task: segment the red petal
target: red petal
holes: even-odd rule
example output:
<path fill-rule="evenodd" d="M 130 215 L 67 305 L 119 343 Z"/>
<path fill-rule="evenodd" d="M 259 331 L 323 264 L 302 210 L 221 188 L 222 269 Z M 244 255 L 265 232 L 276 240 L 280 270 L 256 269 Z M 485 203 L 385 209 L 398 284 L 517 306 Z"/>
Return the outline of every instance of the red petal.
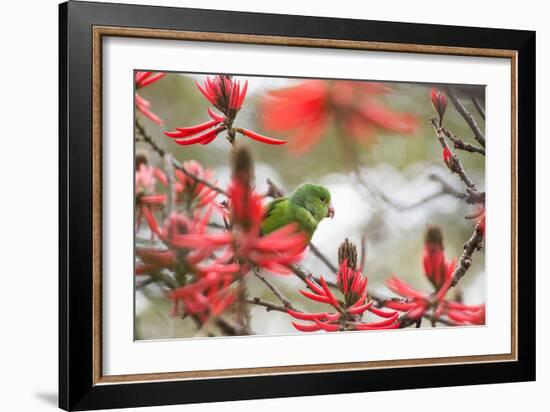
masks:
<path fill-rule="evenodd" d="M 304 332 L 312 332 L 322 330 L 320 329 L 322 328 L 315 324 L 311 325 L 306 325 L 293 322 L 292 321 L 292 325 L 298 330 Z"/>
<path fill-rule="evenodd" d="M 330 303 L 330 299 L 329 298 L 325 296 L 321 296 L 316 294 L 301 290 L 300 289 L 300 293 L 304 296 L 312 300 L 317 301 L 323 303 Z"/>
<path fill-rule="evenodd" d="M 194 126 L 188 127 L 179 127 L 175 128 L 180 132 L 180 137 L 183 137 L 190 136 L 203 131 L 212 127 L 218 124 L 219 122 L 215 120 L 211 120 Z"/>
<path fill-rule="evenodd" d="M 364 312 L 367 310 L 372 306 L 373 302 L 372 301 L 367 304 L 348 308 L 346 312 L 353 315 L 365 313 Z"/>
<path fill-rule="evenodd" d="M 254 140 L 264 143 L 274 145 L 279 145 L 287 143 L 286 141 L 279 139 L 269 137 L 246 129 L 238 128 L 237 131 L 246 136 Z"/>
<path fill-rule="evenodd" d="M 225 126 L 210 130 L 196 136 L 182 139 L 176 139 L 173 141 L 179 145 L 184 146 L 207 141 L 211 141 L 221 132 L 225 130 Z"/>
<path fill-rule="evenodd" d="M 221 115 L 219 115 L 213 111 L 209 108 L 207 110 L 209 115 L 212 119 L 217 121 L 221 123 L 221 122 L 225 121 L 225 117 Z"/>
<path fill-rule="evenodd" d="M 386 318 L 390 318 L 398 315 L 397 312 L 393 311 L 394 312 L 387 312 L 374 307 L 372 307 L 368 310 L 372 313 L 380 317 Z"/>
<path fill-rule="evenodd" d="M 326 282 L 322 276 L 320 278 L 321 285 L 324 291 L 330 302 L 333 306 L 338 308 L 339 304 L 337 300 L 332 293 Z"/>

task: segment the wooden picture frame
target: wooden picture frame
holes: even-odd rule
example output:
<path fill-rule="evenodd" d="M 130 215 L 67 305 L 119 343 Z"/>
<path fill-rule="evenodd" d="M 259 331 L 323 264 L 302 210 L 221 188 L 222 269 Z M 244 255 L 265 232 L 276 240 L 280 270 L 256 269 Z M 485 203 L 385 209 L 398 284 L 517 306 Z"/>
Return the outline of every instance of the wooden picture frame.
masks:
<path fill-rule="evenodd" d="M 66 410 L 81 410 L 327 394 L 535 380 L 535 48 L 535 32 L 523 31 L 264 14 L 70 1 L 60 5 L 60 144 L 59 352 L 59 406 Z M 512 172 L 512 240 L 511 353 L 504 354 L 425 359 L 286 366 L 108 376 L 102 375 L 102 178 L 102 44 L 104 37 L 143 38 L 336 49 L 382 51 L 443 55 L 472 56 L 510 59 L 512 69 L 512 103 L 511 112 L 512 148 L 511 166 Z"/>

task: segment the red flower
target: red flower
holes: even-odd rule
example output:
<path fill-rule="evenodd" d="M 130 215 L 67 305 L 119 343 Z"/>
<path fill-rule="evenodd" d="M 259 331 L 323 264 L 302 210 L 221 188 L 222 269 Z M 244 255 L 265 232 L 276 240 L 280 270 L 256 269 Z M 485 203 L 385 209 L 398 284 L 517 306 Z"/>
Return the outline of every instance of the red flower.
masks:
<path fill-rule="evenodd" d="M 209 267 L 200 267 L 196 265 L 210 257 L 216 246 L 197 248 L 190 248 L 187 240 L 190 237 L 197 237 L 207 239 L 219 239 L 215 234 L 210 234 L 206 232 L 208 222 L 210 218 L 213 207 L 213 205 L 207 209 L 202 216 L 198 211 L 191 217 L 175 212 L 169 215 L 162 227 L 158 225 L 153 213 L 149 207 L 143 207 L 143 213 L 152 233 L 158 237 L 170 250 L 184 253 L 178 253 L 179 258 L 184 257 L 184 261 L 191 268 L 197 271 L 207 271 Z M 161 265 L 168 263 L 168 255 L 163 255 L 163 259 L 157 254 L 146 251 L 145 263 L 157 263 Z M 218 265 L 215 260 L 214 265 Z M 141 251 L 136 253 L 140 255 Z"/>
<path fill-rule="evenodd" d="M 201 181 L 216 183 L 212 180 L 214 172 L 210 169 L 204 169 L 199 163 L 194 160 L 183 162 L 183 167 L 187 172 L 200 179 L 200 181 L 186 174 L 180 169 L 175 169 L 175 183 L 174 187 L 176 194 L 176 199 L 178 203 L 183 203 L 189 211 L 209 205 L 215 199 L 218 193 Z M 137 203 L 141 205 L 152 206 L 160 206 L 166 204 L 167 196 L 164 194 L 155 193 L 154 189 L 157 182 L 160 182 L 166 189 L 168 186 L 168 180 L 165 173 L 158 168 L 141 164 L 138 171 L 136 171 L 136 191 Z"/>
<path fill-rule="evenodd" d="M 358 141 L 365 142 L 372 140 L 380 129 L 395 133 L 409 134 L 415 131 L 417 123 L 415 116 L 395 112 L 378 101 L 377 96 L 388 93 L 390 89 L 381 83 L 344 81 L 306 80 L 297 85 L 283 89 L 271 91 L 269 97 L 264 99 L 261 106 L 263 125 L 267 130 L 292 134 L 291 149 L 295 154 L 305 153 L 315 146 L 326 133 L 330 123 L 343 126 L 345 135 L 349 135 Z"/>
<path fill-rule="evenodd" d="M 305 278 L 310 291 L 299 290 L 302 295 L 312 300 L 330 305 L 331 311 L 316 313 L 305 313 L 292 310 L 286 310 L 290 315 L 296 319 L 314 322 L 309 324 L 298 323 L 292 322 L 293 326 L 299 331 L 308 332 L 323 330 L 329 332 L 348 330 L 394 329 L 399 327 L 398 312 L 389 312 L 373 307 L 373 301 L 367 302 L 368 298 L 367 288 L 368 278 L 350 267 L 345 259 L 340 265 L 337 275 L 338 288 L 343 295 L 343 300 L 337 299 L 321 275 L 319 285 L 311 279 Z M 385 319 L 380 321 L 372 322 L 362 322 L 362 315 L 368 311 Z"/>
<path fill-rule="evenodd" d="M 419 319 L 428 313 L 431 308 L 432 312 L 432 319 L 437 320 L 446 315 L 448 322 L 456 326 L 469 325 L 480 325 L 485 323 L 485 305 L 465 305 L 457 302 L 445 300 L 445 296 L 449 290 L 453 280 L 450 276 L 436 293 L 421 292 L 416 290 L 395 276 L 392 276 L 386 283 L 389 289 L 398 295 L 404 298 L 404 300 L 388 300 L 383 303 L 386 307 L 406 313 L 407 318 L 414 320 Z"/>
<path fill-rule="evenodd" d="M 199 143 L 204 145 L 210 143 L 223 131 L 228 130 L 228 139 L 233 143 L 236 133 L 267 144 L 277 145 L 287 143 L 283 140 L 271 138 L 242 128 L 234 128 L 233 123 L 244 101 L 248 86 L 248 80 L 242 84 L 231 76 L 225 75 L 217 75 L 212 78 L 207 77 L 203 85 L 196 82 L 197 87 L 203 95 L 214 107 L 220 111 L 223 115 L 217 114 L 208 107 L 208 114 L 211 119 L 203 123 L 193 126 L 176 128 L 176 131 L 170 132 L 165 132 L 165 135 L 174 139 L 174 142 L 180 145 L 189 145 Z"/>
<path fill-rule="evenodd" d="M 217 272 L 209 272 L 196 281 L 188 285 L 172 290 L 166 295 L 175 302 L 171 313 L 175 316 L 182 312 L 189 314 L 195 314 L 204 322 L 221 314 L 233 304 L 236 298 L 236 294 L 230 286 L 233 281 L 232 276 L 225 274 L 221 274 Z"/>
<path fill-rule="evenodd" d="M 444 114 L 446 110 L 447 104 L 447 99 L 445 93 L 435 88 L 431 88 L 431 101 L 434 108 L 439 117 L 440 121 L 439 124 L 441 125 Z"/>
<path fill-rule="evenodd" d="M 452 276 L 457 262 L 456 257 L 451 261 L 447 261 L 444 253 L 443 240 L 442 234 L 440 228 L 436 226 L 431 226 L 426 230 L 423 260 L 423 264 L 424 272 L 426 276 L 437 290 L 442 287 L 445 282 Z"/>
<path fill-rule="evenodd" d="M 197 81 L 196 86 L 204 96 L 212 105 L 223 113 L 229 118 L 234 118 L 237 112 L 241 109 L 248 87 L 248 81 L 245 81 L 242 87 L 238 80 L 234 80 L 232 76 L 224 75 L 217 75 L 212 78 L 207 77 L 202 87 Z"/>
<path fill-rule="evenodd" d="M 155 73 L 148 71 L 138 71 L 135 75 L 135 80 L 136 90 L 147 86 L 157 81 L 166 75 L 163 73 Z M 135 95 L 135 100 L 136 108 L 147 117 L 151 120 L 159 125 L 163 123 L 162 119 L 155 114 L 150 110 L 151 105 L 149 101 L 148 101 L 142 97 L 136 92 Z"/>

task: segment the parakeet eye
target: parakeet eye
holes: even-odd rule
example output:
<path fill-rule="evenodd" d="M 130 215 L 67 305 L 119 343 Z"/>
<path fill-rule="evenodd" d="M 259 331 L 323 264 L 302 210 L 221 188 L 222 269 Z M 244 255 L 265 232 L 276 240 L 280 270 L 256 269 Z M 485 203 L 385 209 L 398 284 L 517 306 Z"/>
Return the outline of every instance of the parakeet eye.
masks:
<path fill-rule="evenodd" d="M 320 199 L 323 203 L 326 202 L 327 199 L 323 196 L 320 196 Z"/>

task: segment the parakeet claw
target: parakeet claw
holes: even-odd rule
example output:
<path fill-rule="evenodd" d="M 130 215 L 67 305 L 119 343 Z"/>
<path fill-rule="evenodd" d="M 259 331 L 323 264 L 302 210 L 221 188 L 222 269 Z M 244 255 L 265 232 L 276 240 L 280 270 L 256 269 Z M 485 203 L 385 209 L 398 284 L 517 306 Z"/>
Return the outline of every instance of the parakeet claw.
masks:
<path fill-rule="evenodd" d="M 327 217 L 333 218 L 335 214 L 335 211 L 331 204 L 328 209 Z"/>

